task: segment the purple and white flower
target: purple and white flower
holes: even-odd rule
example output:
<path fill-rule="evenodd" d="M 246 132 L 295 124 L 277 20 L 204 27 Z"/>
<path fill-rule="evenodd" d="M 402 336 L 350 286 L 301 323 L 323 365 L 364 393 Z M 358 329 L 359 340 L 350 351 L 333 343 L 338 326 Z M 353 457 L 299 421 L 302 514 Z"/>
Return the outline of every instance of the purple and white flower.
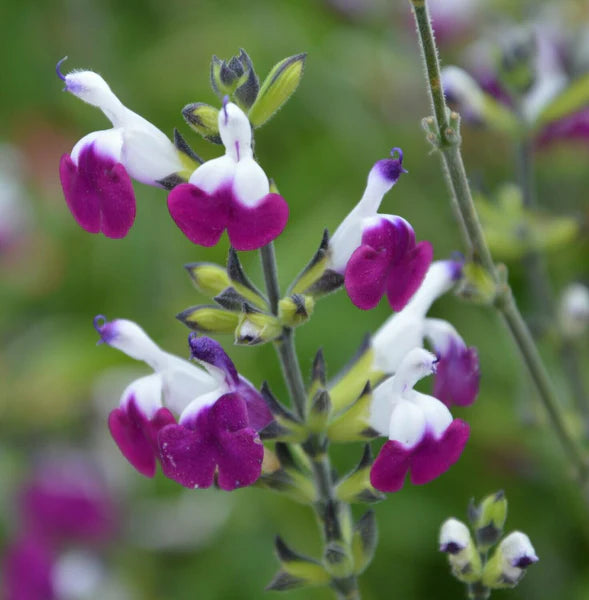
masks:
<path fill-rule="evenodd" d="M 516 581 L 521 577 L 525 568 L 539 560 L 528 536 L 522 532 L 516 531 L 511 533 L 503 539 L 499 545 L 498 550 L 502 557 L 503 571 L 504 575 L 510 579 Z"/>
<path fill-rule="evenodd" d="M 192 356 L 204 369 L 160 349 L 137 324 L 126 320 L 107 322 L 98 316 L 95 323 L 103 342 L 121 350 L 133 358 L 147 362 L 156 372 L 132 382 L 123 393 L 119 408 L 112 411 L 109 417 L 110 431 L 121 452 L 138 471 L 149 477 L 154 476 L 158 458 L 166 476 L 189 488 L 208 487 L 216 480 L 222 489 L 230 490 L 254 483 L 260 475 L 264 449 L 257 433 L 273 419 L 268 407 L 253 385 L 238 374 L 232 362 L 219 344 L 210 338 L 191 335 L 189 339 Z M 178 423 L 172 411 L 179 415 Z"/>
<path fill-rule="evenodd" d="M 177 150 L 165 134 L 145 119 L 124 106 L 101 76 L 91 71 L 74 71 L 64 76 L 60 71 L 61 60 L 57 66 L 57 74 L 65 83 L 65 89 L 85 102 L 101 109 L 114 126 L 110 129 L 93 132 L 85 136 L 75 144 L 71 154 L 63 154 L 60 163 L 60 178 L 66 201 L 76 221 L 86 230 L 92 233 L 102 233 L 109 238 L 122 238 L 127 234 L 135 219 L 136 207 L 131 178 L 149 185 L 167 187 L 183 169 Z"/>
<path fill-rule="evenodd" d="M 253 156 L 251 126 L 247 117 L 240 108 L 226 97 L 218 118 L 219 132 L 226 151 L 224 156 L 209 160 L 195 170 L 188 182 L 175 187 L 168 196 L 168 206 L 171 216 L 182 231 L 193 243 L 205 246 L 216 245 L 225 229 L 233 247 L 238 250 L 251 250 L 259 248 L 274 240 L 283 230 L 288 219 L 288 205 L 282 196 L 271 192 L 268 178 Z"/>
<path fill-rule="evenodd" d="M 403 359 L 395 375 L 374 388 L 369 425 L 389 439 L 382 447 L 371 469 L 370 478 L 372 486 L 383 492 L 395 492 L 402 488 L 406 475 L 410 471 L 412 484 L 425 484 L 447 471 L 459 458 L 469 437 L 469 425 L 462 420 L 453 418 L 446 406 L 434 397 L 418 392 L 413 389 L 418 380 L 434 372 L 438 358 L 422 348 L 414 348 Z"/>
<path fill-rule="evenodd" d="M 415 347 L 422 347 L 425 338 L 431 343 L 439 361 L 435 372 L 434 389 L 434 396 L 449 407 L 453 405 L 467 406 L 473 403 L 478 393 L 480 379 L 478 356 L 475 347 L 467 347 L 463 339 L 452 325 L 444 320 L 426 318 L 427 312 L 436 298 L 449 290 L 461 276 L 462 263 L 454 260 L 445 260 L 432 263 L 421 285 L 405 308 L 388 319 L 371 338 L 371 346 L 373 353 L 373 369 L 385 374 L 392 375 L 396 373 L 406 355 Z"/>
<path fill-rule="evenodd" d="M 401 310 L 419 287 L 431 262 L 433 252 L 431 244 L 426 241 L 416 243 L 414 230 L 408 222 L 399 216 L 379 214 L 377 212 L 385 193 L 391 189 L 405 170 L 402 165 L 403 154 L 400 148 L 393 148 L 392 158 L 380 160 L 373 167 L 369 174 L 365 191 L 360 201 L 339 226 L 330 241 L 330 269 L 344 275 L 345 287 L 353 303 L 363 310 L 374 308 L 385 293 L 393 310 Z"/>

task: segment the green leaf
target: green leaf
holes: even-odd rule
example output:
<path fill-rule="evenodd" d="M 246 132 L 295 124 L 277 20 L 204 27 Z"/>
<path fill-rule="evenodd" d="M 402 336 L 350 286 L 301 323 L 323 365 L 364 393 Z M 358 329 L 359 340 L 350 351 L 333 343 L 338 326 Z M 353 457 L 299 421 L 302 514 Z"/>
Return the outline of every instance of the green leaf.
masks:
<path fill-rule="evenodd" d="M 284 59 L 274 66 L 262 85 L 255 101 L 248 114 L 251 124 L 255 127 L 259 127 L 271 118 L 286 102 L 299 85 L 303 74 L 306 52 Z"/>
<path fill-rule="evenodd" d="M 589 105 L 589 74 L 585 74 L 571 83 L 566 89 L 555 97 L 543 110 L 538 117 L 536 122 L 538 127 L 560 119 L 577 111 Z"/>

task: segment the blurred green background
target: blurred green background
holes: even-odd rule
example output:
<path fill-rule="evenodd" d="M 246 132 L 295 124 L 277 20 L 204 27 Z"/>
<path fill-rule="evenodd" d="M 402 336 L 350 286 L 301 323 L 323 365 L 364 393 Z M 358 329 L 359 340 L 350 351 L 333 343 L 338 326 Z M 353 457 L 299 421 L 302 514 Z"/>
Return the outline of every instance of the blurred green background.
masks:
<path fill-rule="evenodd" d="M 369 168 L 395 145 L 403 148 L 408 173 L 384 200 L 381 211 L 402 215 L 414 225 L 418 239 L 432 240 L 438 259 L 461 247 L 437 157 L 431 153 L 418 123 L 429 111 L 408 2 L 324 2 L 308 0 L 144 1 L 53 0 L 44 2 L 3 2 L 0 7 L 2 33 L 0 115 L 1 144 L 10 144 L 21 156 L 22 202 L 28 206 L 27 228 L 16 244 L 0 254 L 0 474 L 0 548 L 16 535 L 14 496 L 36 458 L 55 446 L 92 449 L 113 473 L 113 485 L 127 518 L 118 544 L 104 553 L 106 563 L 137 599 L 242 599 L 266 597 L 263 588 L 279 566 L 273 555 L 273 536 L 279 532 L 294 548 L 308 554 L 320 552 L 319 536 L 311 510 L 260 489 L 243 489 L 229 495 L 214 491 L 187 493 L 158 474 L 155 481 L 144 480 L 117 453 L 107 435 L 105 416 L 134 372 L 148 371 L 121 354 L 97 344 L 91 318 L 98 313 L 135 320 L 165 349 L 186 357 L 186 329 L 173 315 L 205 299 L 197 295 L 181 265 L 190 261 L 225 261 L 227 240 L 210 249 L 193 246 L 172 224 L 162 191 L 137 184 L 137 221 L 127 238 L 115 241 L 86 233 L 75 224 L 63 200 L 58 177 L 58 160 L 85 133 L 109 126 L 102 114 L 63 92 L 53 69 L 59 57 L 70 55 L 63 69 L 89 68 L 102 74 L 123 102 L 170 134 L 177 126 L 198 153 L 209 159 L 221 151 L 198 137 L 183 121 L 179 110 L 190 101 L 217 102 L 207 80 L 211 54 L 227 59 L 245 47 L 262 77 L 281 58 L 306 50 L 308 57 L 302 85 L 283 110 L 256 134 L 258 159 L 290 204 L 291 216 L 286 232 L 275 242 L 284 287 L 310 258 L 325 226 L 333 230 L 361 195 Z M 451 320 L 468 343 L 479 348 L 482 375 L 480 396 L 474 406 L 453 412 L 470 423 L 473 432 L 463 457 L 448 473 L 425 487 L 407 486 L 375 507 L 381 534 L 376 559 L 360 580 L 365 600 L 461 598 L 464 590 L 450 577 L 446 558 L 437 552 L 438 527 L 448 515 L 464 519 L 467 500 L 503 488 L 510 502 L 507 530 L 520 529 L 529 534 L 541 559 L 516 590 L 496 594 L 515 599 L 589 598 L 589 504 L 575 485 L 507 333 L 491 310 L 447 296 L 436 304 L 431 314 Z M 536 170 L 540 202 L 545 209 L 580 218 L 582 235 L 549 256 L 549 272 L 557 293 L 570 281 L 589 278 L 587 231 L 588 148 L 586 142 L 548 147 L 537 154 Z M 374 331 L 391 312 L 385 302 L 367 314 L 356 310 L 342 292 L 318 303 L 311 325 L 298 330 L 297 341 L 302 368 L 308 371 L 317 346 L 323 347 L 332 376 L 349 359 L 367 332 Z M 465 163 L 477 188 L 491 191 L 515 178 L 515 157 L 508 140 L 485 131 L 464 128 Z M 441 47 L 444 63 L 458 62 L 466 45 L 482 34 L 489 19 L 522 21 L 539 10 L 541 2 L 497 2 L 468 30 Z M 257 385 L 266 379 L 283 398 L 284 390 L 272 347 L 237 348 L 229 337 L 221 340 L 242 372 Z M 146 542 L 140 530 L 164 530 L 155 517 L 136 523 L 146 501 L 171 505 L 157 517 L 190 536 Z M 566 405 L 569 392 L 549 336 L 541 347 Z M 525 288 L 522 268 L 515 262 L 508 265 L 522 310 L 531 315 L 533 298 Z M 562 3 L 562 13 L 587 27 L 587 5 Z M 359 446 L 336 452 L 337 465 L 344 473 L 359 457 Z M 292 600 L 331 598 L 328 589 L 290 592 Z M 261 279 L 257 254 L 243 254 L 243 263 L 253 278 Z M 174 511 L 174 502 L 188 494 L 190 509 Z M 103 374 L 116 368 L 117 384 Z"/>

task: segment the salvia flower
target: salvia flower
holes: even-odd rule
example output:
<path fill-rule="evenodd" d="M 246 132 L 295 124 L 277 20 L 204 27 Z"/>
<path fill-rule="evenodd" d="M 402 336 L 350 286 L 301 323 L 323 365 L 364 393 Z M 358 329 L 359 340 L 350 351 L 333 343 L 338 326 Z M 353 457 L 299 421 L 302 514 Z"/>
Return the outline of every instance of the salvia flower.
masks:
<path fill-rule="evenodd" d="M 524 574 L 527 567 L 539 560 L 528 536 L 524 533 L 517 531 L 511 533 L 502 540 L 484 569 L 483 576 L 483 584 L 491 588 L 499 588 L 512 587 L 517 584 Z"/>
<path fill-rule="evenodd" d="M 121 238 L 127 234 L 135 219 L 136 207 L 131 178 L 150 185 L 168 187 L 175 182 L 183 167 L 175 147 L 165 134 L 144 118 L 124 106 L 101 76 L 91 71 L 74 71 L 64 76 L 60 71 L 61 60 L 57 67 L 57 74 L 65 83 L 65 89 L 85 102 L 101 109 L 114 126 L 110 129 L 93 132 L 85 136 L 75 144 L 71 154 L 63 154 L 60 163 L 60 178 L 66 201 L 76 221 L 86 230 L 92 233 L 102 232 L 106 237 Z"/>
<path fill-rule="evenodd" d="M 473 403 L 478 393 L 480 376 L 478 356 L 475 347 L 467 347 L 463 339 L 452 325 L 444 320 L 426 318 L 427 311 L 435 300 L 450 289 L 461 276 L 462 266 L 461 262 L 454 260 L 445 260 L 432 263 L 421 285 L 405 308 L 388 319 L 372 337 L 371 346 L 374 354 L 373 367 L 376 371 L 391 375 L 396 373 L 403 359 L 413 347 L 422 347 L 425 338 L 431 343 L 439 361 L 435 370 L 434 389 L 434 396 L 449 407 L 453 405 L 467 406 Z"/>
<path fill-rule="evenodd" d="M 119 407 L 111 412 L 109 419 L 110 431 L 121 452 L 138 471 L 149 477 L 154 475 L 158 458 L 166 476 L 189 488 L 210 487 L 216 476 L 220 488 L 230 490 L 253 483 L 260 476 L 263 448 L 257 433 L 271 421 L 272 417 L 262 397 L 249 382 L 239 375 L 230 359 L 219 344 L 210 338 L 190 336 L 191 355 L 204 369 L 161 350 L 136 323 L 125 320 L 106 321 L 98 316 L 95 323 L 103 341 L 136 359 L 146 361 L 156 372 L 132 382 L 123 393 Z M 178 422 L 172 412 L 179 414 Z"/>
<path fill-rule="evenodd" d="M 393 310 L 401 310 L 419 287 L 431 262 L 433 250 L 431 244 L 426 241 L 416 243 L 414 230 L 408 222 L 399 216 L 381 214 L 377 213 L 383 197 L 395 184 L 402 173 L 406 172 L 402 165 L 403 154 L 400 148 L 393 148 L 392 158 L 380 160 L 373 167 L 369 174 L 365 191 L 360 201 L 339 226 L 330 241 L 330 269 L 344 275 L 345 287 L 353 303 L 363 310 L 374 308 L 385 293 Z"/>
<path fill-rule="evenodd" d="M 439 547 L 441 552 L 452 554 L 458 554 L 472 544 L 472 539 L 468 527 L 462 522 L 454 518 L 448 518 L 441 526 L 439 538 Z"/>
<path fill-rule="evenodd" d="M 253 157 L 251 125 L 247 117 L 240 108 L 226 97 L 218 118 L 219 132 L 226 151 L 225 155 L 208 161 L 195 170 L 188 182 L 174 188 L 168 197 L 168 206 L 171 216 L 182 231 L 193 243 L 205 246 L 213 246 L 218 242 L 225 229 L 228 234 L 231 245 L 238 250 L 251 250 L 260 248 L 276 238 L 283 230 L 288 219 L 288 205 L 279 194 L 270 192 L 270 183 L 265 173 Z"/>
<path fill-rule="evenodd" d="M 418 380 L 434 372 L 438 358 L 422 348 L 415 348 L 408 353 L 402 361 L 395 375 L 377 386 L 373 393 L 370 418 L 370 425 L 382 435 L 388 437 L 372 467 L 370 477 L 373 487 L 384 492 L 395 492 L 402 488 L 407 472 L 411 471 L 411 481 L 415 484 L 425 484 L 442 474 L 460 457 L 469 436 L 469 426 L 461 420 L 453 419 L 447 407 L 434 397 L 418 392 L 413 389 Z"/>

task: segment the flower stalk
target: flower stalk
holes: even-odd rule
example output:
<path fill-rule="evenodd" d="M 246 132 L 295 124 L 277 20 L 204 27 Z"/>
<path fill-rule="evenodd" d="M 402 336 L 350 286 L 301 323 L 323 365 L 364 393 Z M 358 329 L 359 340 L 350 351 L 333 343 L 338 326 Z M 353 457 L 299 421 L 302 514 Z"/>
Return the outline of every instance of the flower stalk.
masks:
<path fill-rule="evenodd" d="M 343 525 L 341 521 L 341 514 L 349 510 L 349 506 L 336 499 L 331 465 L 327 451 L 328 445 L 324 432 L 310 437 L 301 447 L 311 460 L 317 497 L 314 508 L 323 531 L 326 546 L 331 542 L 347 543 L 342 538 Z M 307 399 L 304 382 L 296 351 L 293 328 L 283 327 L 282 335 L 276 344 L 276 348 L 293 407 L 302 420 L 305 416 Z M 260 249 L 260 253 L 267 293 L 273 313 L 278 315 L 278 301 L 280 294 L 274 246 L 270 243 Z M 339 600 L 361 600 L 356 575 L 342 577 L 332 577 L 331 586 Z"/>
<path fill-rule="evenodd" d="M 442 86 L 438 56 L 426 0 L 410 0 L 416 22 L 419 42 L 425 66 L 427 85 L 434 115 L 436 130 L 436 145 L 440 152 L 449 184 L 449 190 L 457 205 L 472 248 L 473 258 L 486 270 L 496 286 L 495 307 L 501 314 L 516 343 L 549 417 L 552 426 L 580 482 L 584 484 L 589 473 L 586 456 L 566 427 L 557 396 L 532 336 L 516 304 L 509 284 L 503 280 L 495 265 L 484 235 L 472 197 L 460 149 L 459 118 L 456 113 L 450 113 L 447 107 Z"/>

